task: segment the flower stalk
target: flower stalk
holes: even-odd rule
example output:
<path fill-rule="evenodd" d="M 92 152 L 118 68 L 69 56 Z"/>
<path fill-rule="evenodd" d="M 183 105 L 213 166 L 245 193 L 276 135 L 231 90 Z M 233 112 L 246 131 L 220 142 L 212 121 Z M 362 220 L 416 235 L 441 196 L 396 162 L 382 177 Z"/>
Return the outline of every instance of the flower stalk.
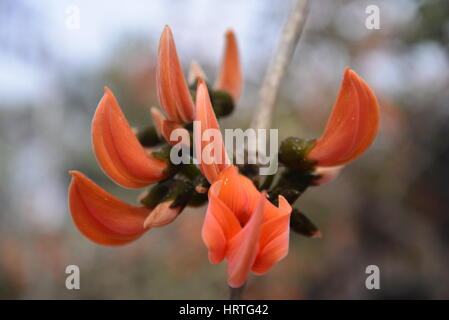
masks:
<path fill-rule="evenodd" d="M 257 112 L 251 123 L 251 127 L 255 129 L 269 129 L 271 126 L 272 116 L 281 81 L 286 72 L 288 66 L 301 35 L 304 27 L 308 11 L 309 4 L 309 0 L 297 0 L 291 13 L 283 29 L 281 38 L 275 54 L 272 59 L 259 93 L 259 103 L 257 107 Z"/>

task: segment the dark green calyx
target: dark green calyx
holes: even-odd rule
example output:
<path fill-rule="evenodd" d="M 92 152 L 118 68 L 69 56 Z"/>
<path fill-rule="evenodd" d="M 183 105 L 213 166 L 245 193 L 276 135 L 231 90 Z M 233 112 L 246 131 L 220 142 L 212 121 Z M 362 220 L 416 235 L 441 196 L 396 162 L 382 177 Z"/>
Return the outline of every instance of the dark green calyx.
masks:
<path fill-rule="evenodd" d="M 170 158 L 170 154 L 172 146 L 167 144 L 164 144 L 159 148 L 151 152 L 151 155 L 155 158 L 166 162 L 168 165 L 164 172 L 167 178 L 168 177 L 172 176 L 175 174 L 180 170 L 180 166 L 175 165 L 171 163 Z"/>
<path fill-rule="evenodd" d="M 208 198 L 207 193 L 202 193 L 194 192 L 188 203 L 188 206 L 193 207 L 197 207 L 201 206 L 207 202 Z"/>
<path fill-rule="evenodd" d="M 211 100 L 214 110 L 214 111 L 218 118 L 227 116 L 233 112 L 234 108 L 234 103 L 233 99 L 230 94 L 224 91 L 220 90 L 216 90 L 211 92 Z"/>
<path fill-rule="evenodd" d="M 210 185 L 202 175 L 198 168 L 192 164 L 181 164 L 176 166 L 172 165 L 172 170 L 176 170 L 169 179 L 164 180 L 152 186 L 148 193 L 141 201 L 142 204 L 149 208 L 154 208 L 160 203 L 168 201 L 174 201 L 171 205 L 172 208 L 178 207 L 182 209 L 186 206 L 199 206 L 204 204 L 207 200 L 207 190 L 209 189 Z"/>
<path fill-rule="evenodd" d="M 191 181 L 193 181 L 198 177 L 202 177 L 202 176 L 201 172 L 197 166 L 191 163 L 185 163 L 187 164 L 182 164 L 178 165 L 180 166 L 179 174 Z"/>
<path fill-rule="evenodd" d="M 216 117 L 218 118 L 227 116 L 233 112 L 235 106 L 234 101 L 232 97 L 228 92 L 221 90 L 213 90 L 210 85 L 206 81 L 206 84 L 211 101 Z M 189 86 L 190 92 L 194 102 L 196 98 L 197 80 L 199 79 L 195 79 L 195 81 Z"/>
<path fill-rule="evenodd" d="M 290 229 L 303 236 L 317 238 L 321 237 L 321 234 L 317 227 L 311 222 L 311 220 L 297 209 L 294 208 L 292 211 L 290 221 Z"/>
<path fill-rule="evenodd" d="M 166 144 L 157 149 L 152 151 L 151 154 L 154 157 L 161 160 L 170 162 L 170 157 L 171 145 Z"/>
<path fill-rule="evenodd" d="M 277 199 L 281 194 L 289 203 L 293 203 L 301 196 L 302 192 L 296 189 L 292 188 L 285 188 L 277 195 Z"/>
<path fill-rule="evenodd" d="M 279 161 L 287 167 L 291 169 L 298 170 L 311 170 L 315 162 L 307 160 L 306 157 L 313 147 L 315 143 L 315 140 L 305 140 L 294 137 L 289 137 L 282 141 L 279 151 Z"/>
<path fill-rule="evenodd" d="M 202 205 L 206 203 L 208 199 L 208 191 L 210 187 L 210 185 L 206 178 L 200 174 L 197 174 L 191 181 L 193 189 L 191 198 L 189 199 L 188 206 L 197 207 Z"/>
<path fill-rule="evenodd" d="M 161 143 L 161 141 L 154 127 L 150 126 L 145 128 L 139 129 L 137 133 L 137 137 L 142 146 L 147 147 L 151 147 Z"/>
<path fill-rule="evenodd" d="M 257 188 L 262 191 L 263 190 L 268 190 L 271 186 L 275 178 L 275 177 L 274 173 L 273 175 L 267 175 L 264 180 L 262 184 Z"/>
<path fill-rule="evenodd" d="M 256 187 L 257 188 L 259 189 L 260 181 L 259 170 L 259 166 L 255 164 L 241 164 L 243 165 L 238 165 L 239 171 L 240 173 L 250 179 Z"/>
<path fill-rule="evenodd" d="M 162 181 L 155 185 L 151 187 L 148 193 L 140 202 L 145 206 L 152 209 L 156 207 L 160 203 L 168 201 L 173 201 L 171 207 L 179 207 L 184 208 L 190 200 L 193 190 L 193 185 L 187 181 L 180 179 L 172 179 L 168 180 Z"/>
<path fill-rule="evenodd" d="M 183 208 L 188 204 L 191 199 L 193 195 L 194 191 L 193 185 L 187 181 L 180 179 L 174 179 L 172 182 L 171 188 L 171 192 L 172 192 L 171 196 L 174 200 L 171 206 L 172 208 L 179 207 Z"/>
<path fill-rule="evenodd" d="M 277 205 L 279 195 L 281 195 L 291 204 L 293 204 L 313 182 L 316 177 L 307 171 L 303 171 L 286 169 L 282 174 L 277 182 L 274 187 L 272 187 L 268 194 L 270 200 L 273 204 Z"/>
<path fill-rule="evenodd" d="M 162 181 L 164 182 L 160 182 L 153 186 L 151 188 L 146 196 L 140 200 L 141 204 L 151 209 L 155 208 L 158 204 L 164 201 L 169 194 L 170 192 L 170 183 L 167 181 Z"/>

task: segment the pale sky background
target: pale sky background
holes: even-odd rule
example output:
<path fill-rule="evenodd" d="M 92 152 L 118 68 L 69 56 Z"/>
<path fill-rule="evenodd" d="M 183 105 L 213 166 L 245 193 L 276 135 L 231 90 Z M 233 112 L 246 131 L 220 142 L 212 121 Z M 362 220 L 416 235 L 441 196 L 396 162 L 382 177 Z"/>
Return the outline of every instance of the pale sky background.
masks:
<path fill-rule="evenodd" d="M 218 64 L 223 44 L 223 34 L 230 26 L 237 32 L 246 80 L 252 82 L 260 82 L 264 70 L 275 47 L 283 22 L 289 11 L 292 2 L 288 0 L 275 2 L 255 0 L 237 1 L 178 0 L 168 1 L 117 1 L 57 0 L 41 1 L 0 1 L 0 9 L 4 12 L 0 39 L 7 43 L 0 47 L 0 99 L 6 103 L 0 103 L 0 108 L 14 105 L 35 98 L 44 91 L 48 78 L 45 67 L 34 64 L 29 56 L 33 54 L 34 46 L 39 39 L 43 41 L 48 52 L 64 64 L 68 72 L 74 68 L 90 68 L 101 65 L 103 59 L 114 53 L 110 51 L 116 42 L 124 36 L 137 33 L 156 43 L 164 24 L 171 25 L 182 63 L 187 66 L 192 59 Z M 330 26 L 345 39 L 357 42 L 374 32 L 395 33 L 412 21 L 415 17 L 418 1 L 405 0 L 389 1 L 382 0 L 350 2 L 343 6 L 338 1 L 322 0 L 314 1 L 307 28 L 313 30 Z M 443 48 L 434 42 L 423 43 L 406 52 L 400 52 L 392 41 L 391 48 L 373 49 L 368 56 L 353 62 L 365 73 L 365 77 L 374 86 L 387 93 L 400 92 L 405 82 L 410 87 L 442 82 L 448 75 L 449 64 Z M 339 42 L 316 42 L 313 47 L 306 51 L 307 43 L 298 48 L 306 53 L 299 58 L 297 51 L 295 57 L 303 66 L 299 65 L 298 72 L 291 72 L 294 77 L 305 77 L 301 72 L 306 60 L 308 65 L 313 64 L 324 79 L 330 67 L 344 68 L 350 61 L 345 48 Z M 375 31 L 364 29 L 365 7 L 373 2 L 380 7 L 381 30 Z M 66 27 L 68 16 L 67 10 L 71 5 L 80 8 L 80 30 L 71 30 Z M 328 78 L 330 82 L 339 81 L 340 74 Z M 21 7 L 25 10 L 10 11 L 10 7 Z M 26 51 L 27 58 L 23 58 L 22 51 Z M 24 12 L 30 12 L 29 16 L 23 17 Z M 311 56 L 307 56 L 307 51 L 313 52 Z M 13 49 L 7 48 L 12 44 Z"/>
<path fill-rule="evenodd" d="M 241 51 L 252 53 L 242 55 L 243 65 L 254 63 L 261 57 L 266 58 L 269 53 L 256 50 L 260 45 L 274 47 L 276 40 L 274 36 L 282 26 L 279 22 L 286 14 L 291 1 L 282 1 L 271 7 L 270 15 L 278 15 L 281 19 L 259 22 L 266 12 L 260 5 L 264 3 L 256 0 L 240 1 L 208 1 L 204 0 L 182 1 L 89 1 L 85 0 L 71 1 L 22 1 L 27 10 L 38 16 L 38 21 L 31 20 L 27 25 L 18 16 L 8 14 L 1 34 L 14 43 L 23 42 L 25 46 L 32 47 L 37 37 L 43 38 L 50 53 L 65 62 L 68 70 L 72 68 L 88 68 L 101 65 L 102 59 L 108 56 L 114 44 L 125 35 L 135 33 L 142 34 L 155 44 L 165 24 L 171 25 L 181 59 L 186 66 L 191 59 L 201 60 L 219 61 L 223 43 L 223 35 L 231 25 L 238 35 Z M 38 66 L 26 62 L 14 52 L 3 52 L 0 47 L 0 97 L 10 101 L 26 99 L 41 92 L 45 85 L 46 77 L 45 71 Z M 80 30 L 70 30 L 66 26 L 69 15 L 67 11 L 70 6 L 77 6 L 80 11 Z M 257 39 L 252 35 L 263 27 L 263 31 Z M 182 34 L 185 29 L 190 32 Z"/>

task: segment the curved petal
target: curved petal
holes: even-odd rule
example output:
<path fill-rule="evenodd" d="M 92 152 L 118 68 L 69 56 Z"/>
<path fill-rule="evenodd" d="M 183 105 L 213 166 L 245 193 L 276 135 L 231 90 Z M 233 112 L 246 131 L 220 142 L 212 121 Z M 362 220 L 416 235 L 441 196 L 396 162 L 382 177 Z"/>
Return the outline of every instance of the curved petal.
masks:
<path fill-rule="evenodd" d="M 186 80 L 177 54 L 172 32 L 168 26 L 165 26 L 160 39 L 158 54 L 158 59 L 156 73 L 156 79 L 159 102 L 162 108 L 170 120 L 180 123 L 187 122 L 191 122 L 194 118 L 194 106 Z"/>
<path fill-rule="evenodd" d="M 251 270 L 255 274 L 260 275 L 264 274 L 270 270 L 273 265 L 284 258 L 288 254 L 289 232 L 282 233 L 267 244 L 263 250 L 259 254 Z"/>
<path fill-rule="evenodd" d="M 260 275 L 265 273 L 276 263 L 282 259 L 288 254 L 289 246 L 290 216 L 292 209 L 290 205 L 284 197 L 280 196 L 279 199 L 279 208 L 272 206 L 274 207 L 269 210 L 274 211 L 269 214 L 265 213 L 265 217 L 269 216 L 273 217 L 263 223 L 259 241 L 259 252 L 252 268 L 253 272 Z"/>
<path fill-rule="evenodd" d="M 226 250 L 227 242 L 222 228 L 213 214 L 207 213 L 204 222 L 202 230 L 202 237 L 203 241 L 208 249 L 209 261 L 214 264 L 220 263 L 224 259 Z"/>
<path fill-rule="evenodd" d="M 308 159 L 317 161 L 317 166 L 337 166 L 350 162 L 362 154 L 371 144 L 376 136 L 379 124 L 379 108 L 378 103 L 374 94 L 366 83 L 352 70 L 346 68 L 344 77 L 336 103 L 333 108 L 324 133 L 315 145 L 308 155 Z"/>
<path fill-rule="evenodd" d="M 263 220 L 266 201 L 265 192 L 261 192 L 259 197 L 257 206 L 252 214 L 250 219 L 243 229 L 230 240 L 226 255 L 228 265 L 227 269 L 228 277 L 228 284 L 234 288 L 242 286 L 246 280 L 250 270 L 253 265 L 258 253 L 259 247 L 259 238 Z"/>
<path fill-rule="evenodd" d="M 244 176 L 239 174 L 237 167 L 231 166 L 221 172 L 218 179 L 222 181 L 222 185 L 219 196 L 221 200 L 233 213 L 238 219 L 242 225 L 245 225 L 248 221 L 252 213 L 256 207 L 259 199 L 260 193 L 256 188 L 251 180 Z"/>
<path fill-rule="evenodd" d="M 238 48 L 236 38 L 234 33 L 232 30 L 228 30 L 226 34 L 226 42 L 224 54 L 223 59 L 220 70 L 218 74 L 217 80 L 215 86 L 216 89 L 223 90 L 229 93 L 233 97 L 234 101 L 238 100 L 240 96 L 242 87 L 242 75 L 239 58 Z"/>
<path fill-rule="evenodd" d="M 360 113 L 360 122 L 358 135 L 357 137 L 358 145 L 349 156 L 350 161 L 354 160 L 367 150 L 376 137 L 378 131 L 380 120 L 380 111 L 379 104 L 375 95 L 366 82 L 354 73 L 353 81 L 359 96 L 361 108 Z"/>
<path fill-rule="evenodd" d="M 165 162 L 148 155 L 136 137 L 123 114 L 118 103 L 113 94 L 108 88 L 105 88 L 105 93 L 100 101 L 94 116 L 92 124 L 92 139 L 93 149 L 98 162 L 106 174 L 119 185 L 130 188 L 141 188 L 164 178 L 164 171 L 167 166 Z"/>
<path fill-rule="evenodd" d="M 229 166 L 230 162 L 226 152 L 219 126 L 212 107 L 207 87 L 204 81 L 200 77 L 198 84 L 196 98 L 196 107 L 195 126 L 199 126 L 200 128 L 195 127 L 194 134 L 194 140 L 197 160 L 200 160 L 200 170 L 210 183 L 214 182 L 220 172 L 224 169 Z M 210 155 L 213 159 L 205 159 L 203 149 L 213 147 Z M 214 139 L 203 141 L 203 137 L 209 134 L 214 134 Z"/>
<path fill-rule="evenodd" d="M 69 190 L 69 206 L 72 218 L 75 224 L 81 233 L 94 242 L 99 244 L 113 246 L 122 245 L 135 240 L 141 236 L 147 229 L 144 228 L 144 221 L 151 211 L 144 207 L 139 207 L 130 205 L 118 199 L 105 191 L 81 173 L 76 171 L 71 171 L 72 181 Z"/>
<path fill-rule="evenodd" d="M 209 250 L 209 260 L 213 263 L 219 263 L 224 259 L 226 251 L 227 242 L 237 233 L 242 229 L 239 222 L 231 210 L 219 199 L 219 195 L 222 185 L 222 181 L 217 181 L 210 187 L 208 195 L 209 197 L 209 202 L 202 230 L 202 238 L 206 246 Z"/>

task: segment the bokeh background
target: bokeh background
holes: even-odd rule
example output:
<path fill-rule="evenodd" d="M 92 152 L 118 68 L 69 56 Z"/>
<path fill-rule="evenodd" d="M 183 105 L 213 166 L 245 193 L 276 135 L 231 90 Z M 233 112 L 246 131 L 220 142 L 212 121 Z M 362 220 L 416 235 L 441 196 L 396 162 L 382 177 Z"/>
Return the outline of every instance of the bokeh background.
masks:
<path fill-rule="evenodd" d="M 138 192 L 119 188 L 106 178 L 96 163 L 90 145 L 90 122 L 105 85 L 115 92 L 130 122 L 137 126 L 150 123 L 149 107 L 157 104 L 154 72 L 158 38 L 165 23 L 171 26 L 182 62 L 186 70 L 191 60 L 200 61 L 211 81 L 215 78 L 223 47 L 224 33 L 229 26 L 237 32 L 245 80 L 245 90 L 235 114 L 222 122 L 222 127 L 247 127 L 258 98 L 257 94 L 283 25 L 292 5 L 292 1 L 250 0 L 126 1 L 16 1 L 0 0 L 0 298 L 17 299 L 118 299 L 226 299 L 225 264 L 211 265 L 200 237 L 204 208 L 185 211 L 172 225 L 150 231 L 136 242 L 120 248 L 101 247 L 81 236 L 72 223 L 67 207 L 68 169 L 81 170 L 107 190 L 125 200 L 135 202 Z M 290 254 L 264 277 L 250 277 L 246 292 L 246 298 L 309 299 L 449 298 L 449 168 L 449 1 L 385 0 L 356 1 L 314 0 L 303 35 L 282 85 L 273 128 L 280 128 L 280 136 L 317 137 L 323 129 L 346 66 L 350 66 L 370 84 L 381 101 L 382 126 L 374 145 L 364 156 L 345 168 L 338 180 L 318 188 L 310 188 L 297 204 L 321 229 L 323 239 L 308 239 L 292 233 Z M 65 288 L 65 267 L 71 264 L 79 265 L 81 272 L 81 289 L 70 291 Z M 381 274 L 381 290 L 365 289 L 365 267 L 372 264 L 379 266 Z M 371 3 L 380 7 L 380 30 L 367 30 L 365 7 Z M 67 27 L 71 6 L 79 8 L 79 30 Z"/>

